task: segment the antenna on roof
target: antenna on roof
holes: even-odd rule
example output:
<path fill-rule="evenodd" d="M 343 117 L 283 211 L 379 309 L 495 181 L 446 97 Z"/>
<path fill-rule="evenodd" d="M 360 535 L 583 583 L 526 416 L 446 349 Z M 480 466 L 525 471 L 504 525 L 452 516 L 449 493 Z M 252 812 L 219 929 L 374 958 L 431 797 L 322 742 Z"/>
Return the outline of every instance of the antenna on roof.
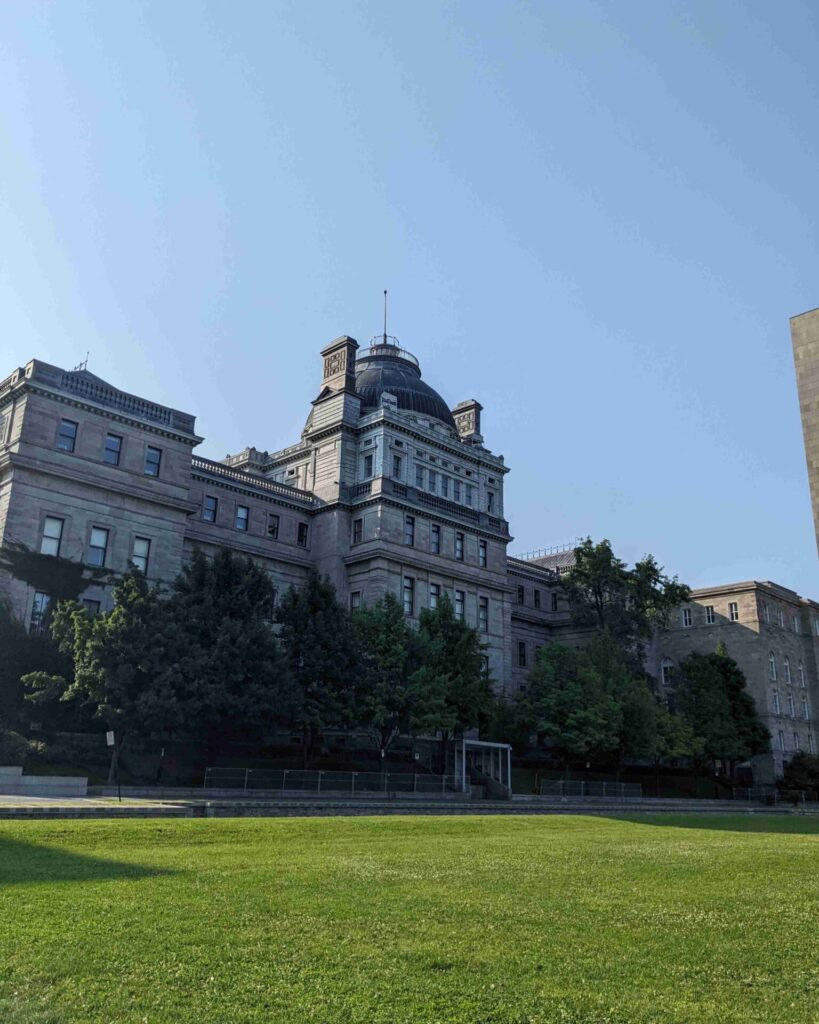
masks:
<path fill-rule="evenodd" d="M 86 370 L 90 353 L 88 351 L 86 354 L 85 360 L 77 364 L 70 372 L 75 372 L 82 371 Z"/>
<path fill-rule="evenodd" d="M 385 288 L 384 293 L 384 319 L 383 340 L 383 344 L 386 345 L 387 343 L 387 291 Z"/>

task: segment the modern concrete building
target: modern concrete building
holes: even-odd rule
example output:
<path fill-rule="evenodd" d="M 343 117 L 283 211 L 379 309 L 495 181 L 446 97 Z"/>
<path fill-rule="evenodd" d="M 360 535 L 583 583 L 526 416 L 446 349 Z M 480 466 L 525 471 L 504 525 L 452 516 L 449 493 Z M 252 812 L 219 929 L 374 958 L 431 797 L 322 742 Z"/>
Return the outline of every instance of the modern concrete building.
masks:
<path fill-rule="evenodd" d="M 814 523 L 819 549 L 819 308 L 791 318 L 790 323 L 798 391 Z"/>
<path fill-rule="evenodd" d="M 819 604 L 772 582 L 751 581 L 693 590 L 690 601 L 678 609 L 668 629 L 658 635 L 650 649 L 648 670 L 667 687 L 672 686 L 674 673 L 682 660 L 693 651 L 704 653 L 714 652 L 720 640 L 743 671 L 761 717 L 772 735 L 772 755 L 755 759 L 754 772 L 757 781 L 766 782 L 781 774 L 785 762 L 798 750 L 816 753 L 819 728 L 815 710 L 819 707 Z"/>
<path fill-rule="evenodd" d="M 482 632 L 490 671 L 498 692 L 511 693 L 520 685 L 540 645 L 569 630 L 569 612 L 560 595 L 559 569 L 554 557 L 508 558 L 510 536 L 504 501 L 505 460 L 484 445 L 480 403 L 470 399 L 451 407 L 423 380 L 417 358 L 384 335 L 362 352 L 354 339 L 343 335 L 321 350 L 322 377 L 299 441 L 277 453 L 252 447 L 218 462 L 198 457 L 195 417 L 119 390 L 82 368 L 67 371 L 34 359 L 0 382 L 0 541 L 19 541 L 36 550 L 123 572 L 133 561 L 153 580 L 172 580 L 195 544 L 208 551 L 227 546 L 264 564 L 279 591 L 299 583 L 311 567 L 328 576 L 352 609 L 389 591 L 401 600 L 410 621 L 448 592 L 459 615 Z M 40 628 L 51 597 L 12 579 L 0 580 L 18 616 L 33 629 Z M 93 586 L 83 596 L 92 609 L 110 604 L 110 588 Z"/>

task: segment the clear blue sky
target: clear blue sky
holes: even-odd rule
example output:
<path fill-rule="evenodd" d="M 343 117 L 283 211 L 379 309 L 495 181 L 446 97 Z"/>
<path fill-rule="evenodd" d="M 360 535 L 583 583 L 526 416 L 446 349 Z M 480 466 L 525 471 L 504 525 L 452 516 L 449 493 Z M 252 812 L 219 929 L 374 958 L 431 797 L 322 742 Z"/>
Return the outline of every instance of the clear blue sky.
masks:
<path fill-rule="evenodd" d="M 728 2 L 434 2 L 40 3 L 3 0 L 0 20 L 0 378 L 33 356 L 71 367 L 90 351 L 89 369 L 118 386 L 197 414 L 205 455 L 219 458 L 250 444 L 271 450 L 296 441 L 320 382 L 319 348 L 343 332 L 365 341 L 379 329 L 382 288 L 391 289 L 391 332 L 420 357 L 426 378 L 452 404 L 472 396 L 483 402 L 485 441 L 510 464 L 506 508 L 518 552 L 583 536 L 608 537 L 629 560 L 649 550 L 692 586 L 768 577 L 819 599 L 819 580 L 787 318 L 819 304 L 819 8 L 813 3 Z"/>

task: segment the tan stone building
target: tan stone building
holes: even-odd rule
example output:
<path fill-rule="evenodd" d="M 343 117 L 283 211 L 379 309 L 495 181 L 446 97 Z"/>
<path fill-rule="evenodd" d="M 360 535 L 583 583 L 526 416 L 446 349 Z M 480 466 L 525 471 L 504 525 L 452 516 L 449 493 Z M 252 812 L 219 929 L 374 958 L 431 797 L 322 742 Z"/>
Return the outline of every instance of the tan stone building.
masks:
<path fill-rule="evenodd" d="M 362 352 L 354 339 L 343 335 L 322 350 L 322 381 L 298 442 L 276 453 L 252 447 L 218 462 L 198 457 L 195 417 L 119 390 L 84 369 L 66 371 L 34 359 L 0 382 L 0 541 L 19 541 L 36 550 L 123 572 L 134 562 L 153 580 L 172 580 L 195 544 L 207 551 L 224 546 L 257 559 L 268 570 L 279 592 L 302 581 L 311 566 L 329 577 L 352 609 L 389 591 L 399 597 L 411 622 L 448 592 L 458 614 L 482 633 L 490 674 L 499 692 L 512 693 L 530 668 L 537 648 L 568 624 L 569 612 L 559 595 L 559 568 L 542 559 L 509 559 L 510 536 L 504 505 L 505 460 L 486 447 L 481 429 L 482 406 L 472 399 L 450 407 L 422 378 L 418 359 L 383 335 Z M 18 616 L 33 629 L 40 628 L 51 597 L 14 580 L 0 580 Z M 92 609 L 109 606 L 111 588 L 91 587 L 83 597 Z"/>
<path fill-rule="evenodd" d="M 721 640 L 742 670 L 761 717 L 772 735 L 772 755 L 755 759 L 754 772 L 757 781 L 770 781 L 780 774 L 789 757 L 799 750 L 816 753 L 819 728 L 815 711 L 819 705 L 819 604 L 772 582 L 750 581 L 691 591 L 691 600 L 676 611 L 668 629 L 658 635 L 651 647 L 648 668 L 667 687 L 673 684 L 673 673 L 681 661 L 691 652 L 712 653 Z"/>
<path fill-rule="evenodd" d="M 819 549 L 819 308 L 791 318 L 790 323 L 798 391 L 813 515 Z"/>

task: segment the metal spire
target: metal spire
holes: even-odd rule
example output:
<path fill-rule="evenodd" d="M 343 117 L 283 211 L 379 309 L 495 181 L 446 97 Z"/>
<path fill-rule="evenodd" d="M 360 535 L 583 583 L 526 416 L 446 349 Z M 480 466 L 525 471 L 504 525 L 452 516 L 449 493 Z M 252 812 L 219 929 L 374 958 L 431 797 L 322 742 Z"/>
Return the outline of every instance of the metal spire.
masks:
<path fill-rule="evenodd" d="M 383 344 L 387 346 L 387 291 L 385 288 L 384 293 L 384 317 L 383 340 Z"/>

